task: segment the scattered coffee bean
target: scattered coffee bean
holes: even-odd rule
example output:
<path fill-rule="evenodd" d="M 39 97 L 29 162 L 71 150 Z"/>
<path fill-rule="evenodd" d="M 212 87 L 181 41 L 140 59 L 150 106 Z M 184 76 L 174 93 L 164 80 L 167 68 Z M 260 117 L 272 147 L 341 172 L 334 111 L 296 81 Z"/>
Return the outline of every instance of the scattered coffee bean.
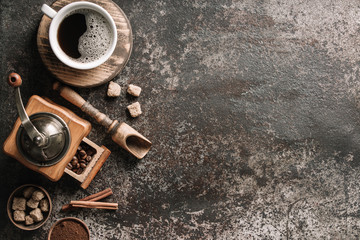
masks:
<path fill-rule="evenodd" d="M 76 159 L 71 161 L 71 165 L 76 166 L 78 164 L 78 160 Z"/>
<path fill-rule="evenodd" d="M 90 148 L 86 150 L 87 155 L 90 155 L 91 156 L 95 154 L 94 150 Z"/>
<path fill-rule="evenodd" d="M 74 166 L 70 163 L 68 163 L 67 168 L 71 170 L 73 167 Z"/>
<path fill-rule="evenodd" d="M 79 150 L 79 155 L 82 157 L 86 155 L 86 151 L 82 150 L 80 152 Z"/>
<path fill-rule="evenodd" d="M 92 157 L 88 155 L 86 159 L 87 162 L 90 162 L 92 158 Z"/>

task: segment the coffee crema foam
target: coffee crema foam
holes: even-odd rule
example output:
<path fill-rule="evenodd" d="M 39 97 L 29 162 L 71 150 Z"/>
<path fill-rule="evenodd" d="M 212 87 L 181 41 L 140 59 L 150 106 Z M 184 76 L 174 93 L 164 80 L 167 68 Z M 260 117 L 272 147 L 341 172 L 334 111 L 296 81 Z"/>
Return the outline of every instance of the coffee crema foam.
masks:
<path fill-rule="evenodd" d="M 80 36 L 78 46 L 78 50 L 81 55 L 79 58 L 70 58 L 78 62 L 85 63 L 92 62 L 100 58 L 105 55 L 107 51 L 110 47 L 112 40 L 112 35 L 110 26 L 107 20 L 99 13 L 93 10 L 87 9 L 79 9 L 81 10 L 76 10 L 69 14 L 68 17 L 76 13 L 83 14 L 85 17 L 87 29 L 84 34 Z"/>

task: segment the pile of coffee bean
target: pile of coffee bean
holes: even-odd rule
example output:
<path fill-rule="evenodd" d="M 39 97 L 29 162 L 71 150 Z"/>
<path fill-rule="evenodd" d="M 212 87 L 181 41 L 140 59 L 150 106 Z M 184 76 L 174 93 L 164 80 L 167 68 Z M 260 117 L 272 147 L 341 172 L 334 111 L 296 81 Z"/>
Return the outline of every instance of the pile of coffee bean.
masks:
<path fill-rule="evenodd" d="M 87 144 L 83 142 L 81 142 L 81 143 L 77 149 L 77 151 L 75 155 L 72 159 L 70 163 L 68 163 L 67 168 L 78 174 L 84 173 L 83 172 L 92 159 L 96 152 L 96 150 Z"/>

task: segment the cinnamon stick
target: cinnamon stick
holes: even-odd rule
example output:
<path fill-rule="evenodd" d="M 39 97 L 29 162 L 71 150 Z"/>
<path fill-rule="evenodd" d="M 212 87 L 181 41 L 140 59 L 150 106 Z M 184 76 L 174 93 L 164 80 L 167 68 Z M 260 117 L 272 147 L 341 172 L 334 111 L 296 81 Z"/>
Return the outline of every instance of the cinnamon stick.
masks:
<path fill-rule="evenodd" d="M 88 196 L 78 201 L 95 201 L 103 198 L 110 195 L 106 195 L 109 193 L 112 194 L 112 190 L 109 188 L 106 189 L 102 191 Z"/>
<path fill-rule="evenodd" d="M 116 210 L 119 208 L 115 207 L 103 207 L 99 206 L 95 207 L 90 206 L 78 205 L 72 205 L 73 207 L 82 208 L 90 208 L 103 209 L 112 210 Z"/>
<path fill-rule="evenodd" d="M 80 201 L 96 201 L 104 198 L 113 194 L 112 190 L 109 188 L 106 189 L 102 191 L 88 196 L 84 198 L 80 199 Z M 72 209 L 72 208 L 71 204 L 65 204 L 67 205 L 63 205 L 62 209 L 60 210 L 65 211 Z"/>
<path fill-rule="evenodd" d="M 114 209 L 114 210 L 118 209 L 118 203 L 101 202 L 85 201 L 71 201 L 70 204 L 75 207 L 90 208 L 98 208 L 105 209 L 103 208 L 110 209 Z"/>

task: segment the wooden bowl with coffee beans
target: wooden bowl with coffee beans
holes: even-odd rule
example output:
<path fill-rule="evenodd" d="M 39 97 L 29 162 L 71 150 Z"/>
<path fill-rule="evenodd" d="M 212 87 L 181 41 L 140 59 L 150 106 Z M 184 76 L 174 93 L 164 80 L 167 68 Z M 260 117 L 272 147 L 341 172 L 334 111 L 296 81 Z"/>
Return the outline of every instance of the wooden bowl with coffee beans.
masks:
<path fill-rule="evenodd" d="M 37 185 L 31 184 L 26 184 L 19 187 L 12 192 L 8 200 L 7 205 L 7 210 L 8 216 L 11 222 L 17 227 L 23 230 L 34 230 L 39 228 L 49 219 L 52 209 L 52 204 L 51 199 L 47 191 L 42 187 Z"/>

